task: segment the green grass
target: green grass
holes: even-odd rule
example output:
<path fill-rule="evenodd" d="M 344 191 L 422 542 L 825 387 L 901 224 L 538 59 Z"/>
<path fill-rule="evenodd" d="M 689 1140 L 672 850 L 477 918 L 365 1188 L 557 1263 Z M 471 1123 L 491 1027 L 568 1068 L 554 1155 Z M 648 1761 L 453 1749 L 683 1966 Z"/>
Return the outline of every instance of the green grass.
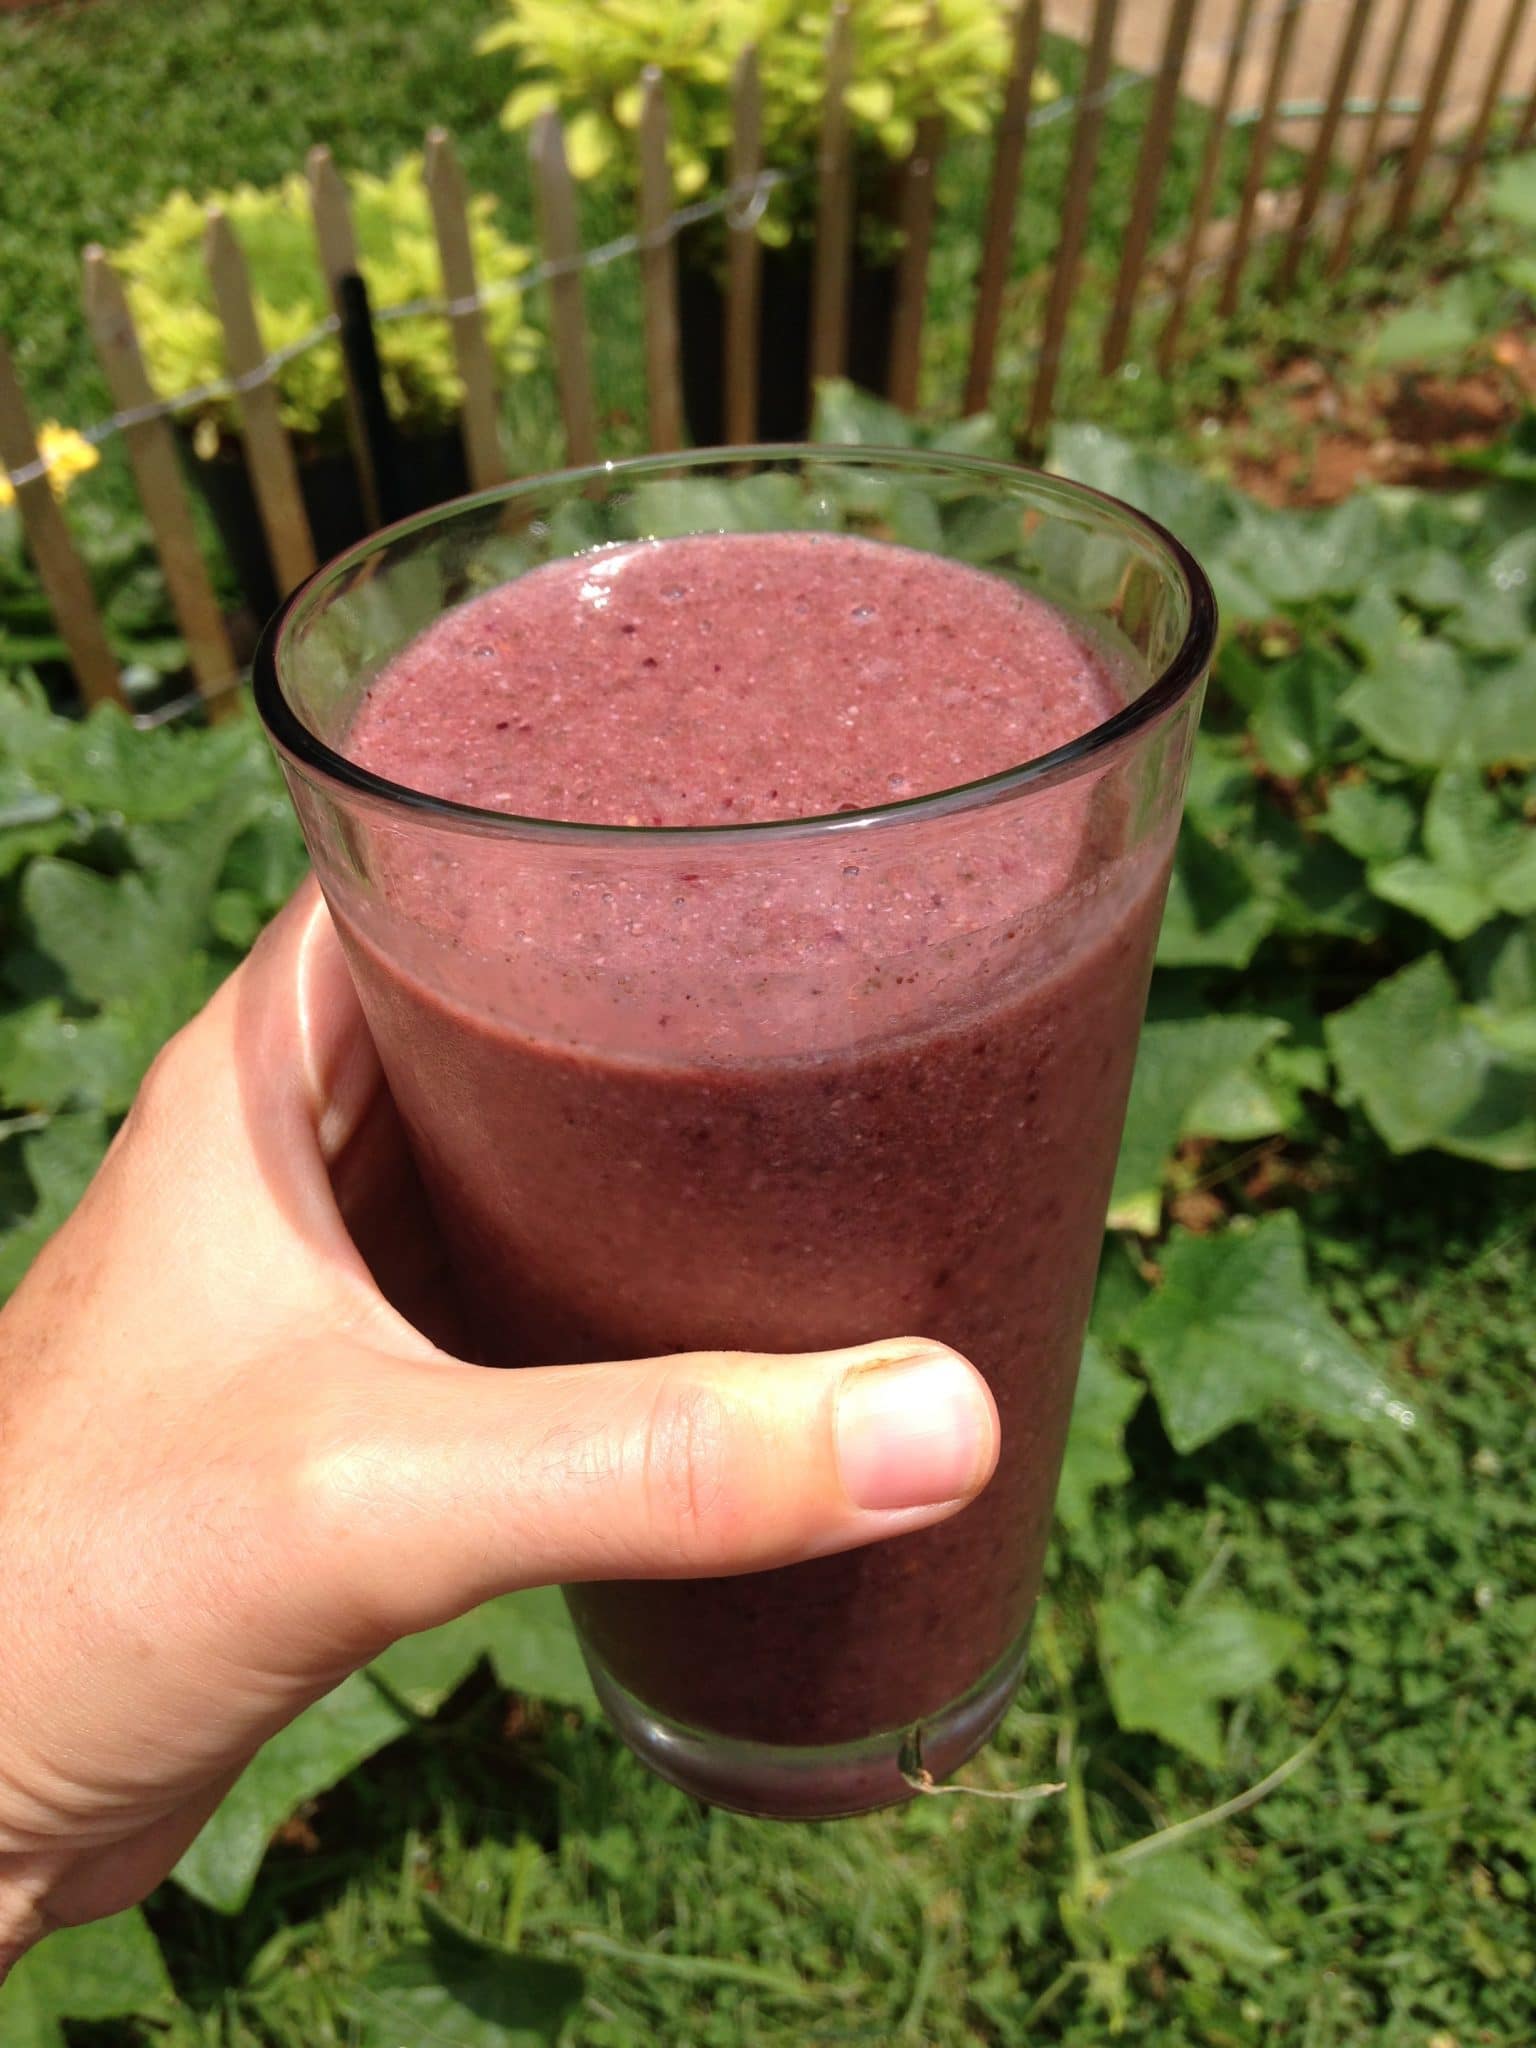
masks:
<path fill-rule="evenodd" d="M 1289 1953 L 1280 1966 L 1224 1981 L 1196 1956 L 1184 1972 L 1153 1961 L 1132 1973 L 1125 2040 L 1170 2048 L 1295 2041 L 1309 2048 L 1420 2048 L 1437 2029 L 1478 2048 L 1525 2048 L 1536 1983 L 1531 1891 L 1536 1839 L 1527 1794 L 1535 1771 L 1536 1503 L 1522 1480 L 1534 1451 L 1529 1362 L 1536 1349 L 1536 1220 L 1528 1189 L 1455 1168 L 1409 1169 L 1368 1154 L 1352 1160 L 1349 1193 L 1312 1198 L 1309 1240 L 1338 1313 L 1383 1366 L 1412 1373 L 1418 1426 L 1402 1450 L 1296 1433 L 1243 1431 L 1197 1457 L 1177 1459 L 1147 1409 L 1131 1438 L 1136 1477 L 1104 1512 L 1082 1557 L 1058 1557 L 1027 1687 L 998 1744 L 965 1776 L 993 1787 L 1077 1775 L 1093 1846 L 1103 1850 L 1230 1797 L 1298 1748 L 1341 1693 L 1342 1717 L 1319 1755 L 1266 1802 L 1217 1832 L 1217 1858 Z M 586 1977 L 580 2048 L 833 2042 L 1098 2045 L 1106 2025 L 1061 1919 L 1076 1879 L 1068 1810 L 941 1799 L 859 1822 L 785 1828 L 706 1811 L 648 1777 L 603 1730 L 536 1706 L 509 1742 L 502 1696 L 474 1682 L 435 1723 L 356 1774 L 311 1816 L 316 1846 L 276 1849 L 243 1916 L 225 1922 L 167 1888 L 152 1911 L 185 2003 L 169 2026 L 88 2038 L 185 2048 L 306 2048 L 349 2041 L 369 2011 L 368 1971 L 416 1927 L 423 1895 L 493 1939 L 577 1961 Z M 1304 1626 L 1309 1644 L 1292 1683 L 1232 1718 L 1223 1768 L 1208 1772 L 1114 1726 L 1089 1645 L 1093 1607 L 1151 1561 L 1182 1587 L 1209 1573 Z"/>

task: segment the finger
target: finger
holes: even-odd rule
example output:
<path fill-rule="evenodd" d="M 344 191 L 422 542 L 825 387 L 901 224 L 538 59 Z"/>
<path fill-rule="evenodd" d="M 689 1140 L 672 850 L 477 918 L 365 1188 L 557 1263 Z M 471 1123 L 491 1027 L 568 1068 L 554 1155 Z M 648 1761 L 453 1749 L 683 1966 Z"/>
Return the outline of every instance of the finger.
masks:
<path fill-rule="evenodd" d="M 997 1463 L 997 1412 L 984 1380 L 966 1360 L 938 1345 L 911 1339 L 795 1357 L 703 1353 L 636 1363 L 507 1371 L 390 1361 L 369 1351 L 327 1377 L 329 1389 L 352 1377 L 354 1413 L 317 1446 L 306 1477 L 307 1585 L 324 1606 L 323 1626 L 361 1629 L 359 1648 L 437 1623 L 495 1594 L 522 1586 L 593 1579 L 717 1575 L 761 1569 L 856 1546 L 945 1519 L 982 1490 Z"/>

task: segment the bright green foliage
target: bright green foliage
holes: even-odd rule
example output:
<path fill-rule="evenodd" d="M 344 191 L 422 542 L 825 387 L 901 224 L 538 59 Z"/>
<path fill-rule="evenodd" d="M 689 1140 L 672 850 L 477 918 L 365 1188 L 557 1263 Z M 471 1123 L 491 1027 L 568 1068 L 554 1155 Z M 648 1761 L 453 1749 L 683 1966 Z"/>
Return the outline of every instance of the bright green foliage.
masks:
<path fill-rule="evenodd" d="M 227 375 L 223 343 L 202 252 L 207 206 L 222 206 L 244 250 L 261 334 L 269 351 L 279 352 L 313 331 L 330 315 L 330 300 L 318 263 L 306 180 L 297 171 L 272 188 L 244 185 L 195 197 L 185 189 L 172 192 L 153 212 L 140 218 L 112 259 L 124 276 L 152 382 L 166 394 L 195 390 Z M 419 156 L 404 157 L 386 177 L 359 171 L 349 181 L 359 260 L 375 312 L 442 294 L 442 273 Z M 377 337 L 385 390 L 393 417 L 407 428 L 439 426 L 455 418 L 461 395 L 451 331 L 440 315 L 377 322 Z M 494 222 L 495 198 L 479 193 L 469 201 L 471 243 L 479 286 L 497 290 L 485 309 L 486 330 L 499 360 L 507 372 L 527 370 L 538 350 L 514 281 L 531 260 L 527 248 L 509 241 Z M 282 418 L 292 432 L 339 443 L 344 426 L 340 344 L 330 340 L 300 353 L 276 373 Z M 233 399 L 198 400 L 190 411 L 222 433 L 233 430 L 237 417 Z"/>
<path fill-rule="evenodd" d="M 64 2020 L 97 2021 L 164 2018 L 173 2003 L 173 1992 L 162 1954 L 141 1913 L 135 1908 L 102 1921 L 63 1930 L 26 1956 L 0 1991 L 0 2031 L 7 2048 L 65 2048 Z"/>
<path fill-rule="evenodd" d="M 738 59 L 749 47 L 759 50 L 765 162 L 797 172 L 813 159 L 821 121 L 833 0 L 507 0 L 507 14 L 476 43 L 480 53 L 514 52 L 521 81 L 504 104 L 503 123 L 517 131 L 553 109 L 564 117 L 568 157 L 575 177 L 634 185 L 642 72 L 654 66 L 666 81 L 674 187 L 682 199 L 724 182 L 732 135 L 731 84 Z M 889 158 L 900 158 L 913 147 L 918 119 L 937 110 L 961 133 L 981 133 L 997 110 L 1011 44 L 1006 15 L 993 0 L 866 0 L 851 11 L 854 58 L 846 105 L 856 140 Z M 806 195 L 772 201 L 762 225 L 767 239 L 784 240 L 791 220 L 809 214 Z"/>
<path fill-rule="evenodd" d="M 582 1973 L 570 1964 L 522 1954 L 470 1932 L 425 1898 L 421 1912 L 426 1938 L 381 1962 L 365 1981 L 356 2048 L 526 2048 L 543 2048 L 561 2038 L 564 2022 L 580 2005 L 583 1987 Z"/>
<path fill-rule="evenodd" d="M 1170 1442 L 1182 1453 L 1195 1450 L 1240 1422 L 1262 1419 L 1275 1406 L 1296 1409 L 1353 1433 L 1384 1418 L 1411 1427 L 1413 1415 L 1390 1391 L 1308 1290 L 1300 1225 L 1292 1212 L 1281 1212 L 1246 1230 L 1235 1226 L 1218 1238 L 1176 1234 L 1164 1257 L 1162 1283 L 1138 1311 L 1125 1335 L 1146 1368 Z"/>
<path fill-rule="evenodd" d="M 1222 1759 L 1222 1740 L 1216 1705 L 1268 1683 L 1299 1649 L 1304 1632 L 1293 1619 L 1259 1612 L 1232 1598 L 1198 1598 L 1178 1608 L 1171 1607 L 1163 1575 L 1151 1566 L 1098 1612 L 1098 1647 L 1117 1721 L 1123 1729 L 1151 1731 L 1198 1760 L 1215 1767 Z"/>
<path fill-rule="evenodd" d="M 118 517 L 86 494 L 78 494 L 68 510 L 73 540 L 90 577 L 110 645 L 123 666 L 128 689 L 155 683 L 164 675 L 178 672 L 185 666 L 185 649 L 172 624 L 163 578 L 142 517 Z M 20 518 L 13 506 L 0 505 L 0 675 L 20 668 L 69 663 L 68 651 L 39 583 L 25 545 Z M 9 814 L 0 795 L 0 818 Z"/>

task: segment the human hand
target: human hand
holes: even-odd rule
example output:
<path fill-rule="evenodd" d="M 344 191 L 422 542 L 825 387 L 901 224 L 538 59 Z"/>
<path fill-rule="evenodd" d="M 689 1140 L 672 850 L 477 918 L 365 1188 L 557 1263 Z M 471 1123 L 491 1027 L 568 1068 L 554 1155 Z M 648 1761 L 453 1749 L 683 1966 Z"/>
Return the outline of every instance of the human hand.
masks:
<path fill-rule="evenodd" d="M 502 1373 L 464 1364 L 421 1332 L 450 1330 L 430 1229 L 331 922 L 308 886 L 201 1015 L 164 1050 L 79 1210 L 47 1246 L 0 1322 L 0 1973 L 46 1930 L 129 1906 L 164 1877 L 261 1742 L 390 1642 L 517 1587 L 590 1578 L 709 1575 L 782 1565 L 943 1520 L 984 1486 L 997 1456 L 997 1416 L 979 1374 L 943 1348 L 907 1339 L 796 1359 L 714 1354 Z"/>

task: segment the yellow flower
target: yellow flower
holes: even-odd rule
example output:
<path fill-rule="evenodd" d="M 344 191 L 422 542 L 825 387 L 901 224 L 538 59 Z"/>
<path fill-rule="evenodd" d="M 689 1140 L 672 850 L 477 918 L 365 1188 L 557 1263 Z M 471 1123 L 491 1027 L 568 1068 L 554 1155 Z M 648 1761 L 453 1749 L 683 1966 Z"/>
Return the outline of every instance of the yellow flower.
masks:
<path fill-rule="evenodd" d="M 44 423 L 37 433 L 38 454 L 47 468 L 51 485 L 56 496 L 62 497 L 77 478 L 99 464 L 99 450 L 74 429 L 64 427 L 54 420 Z M 7 473 L 0 469 L 0 509 L 14 504 L 15 490 Z"/>

